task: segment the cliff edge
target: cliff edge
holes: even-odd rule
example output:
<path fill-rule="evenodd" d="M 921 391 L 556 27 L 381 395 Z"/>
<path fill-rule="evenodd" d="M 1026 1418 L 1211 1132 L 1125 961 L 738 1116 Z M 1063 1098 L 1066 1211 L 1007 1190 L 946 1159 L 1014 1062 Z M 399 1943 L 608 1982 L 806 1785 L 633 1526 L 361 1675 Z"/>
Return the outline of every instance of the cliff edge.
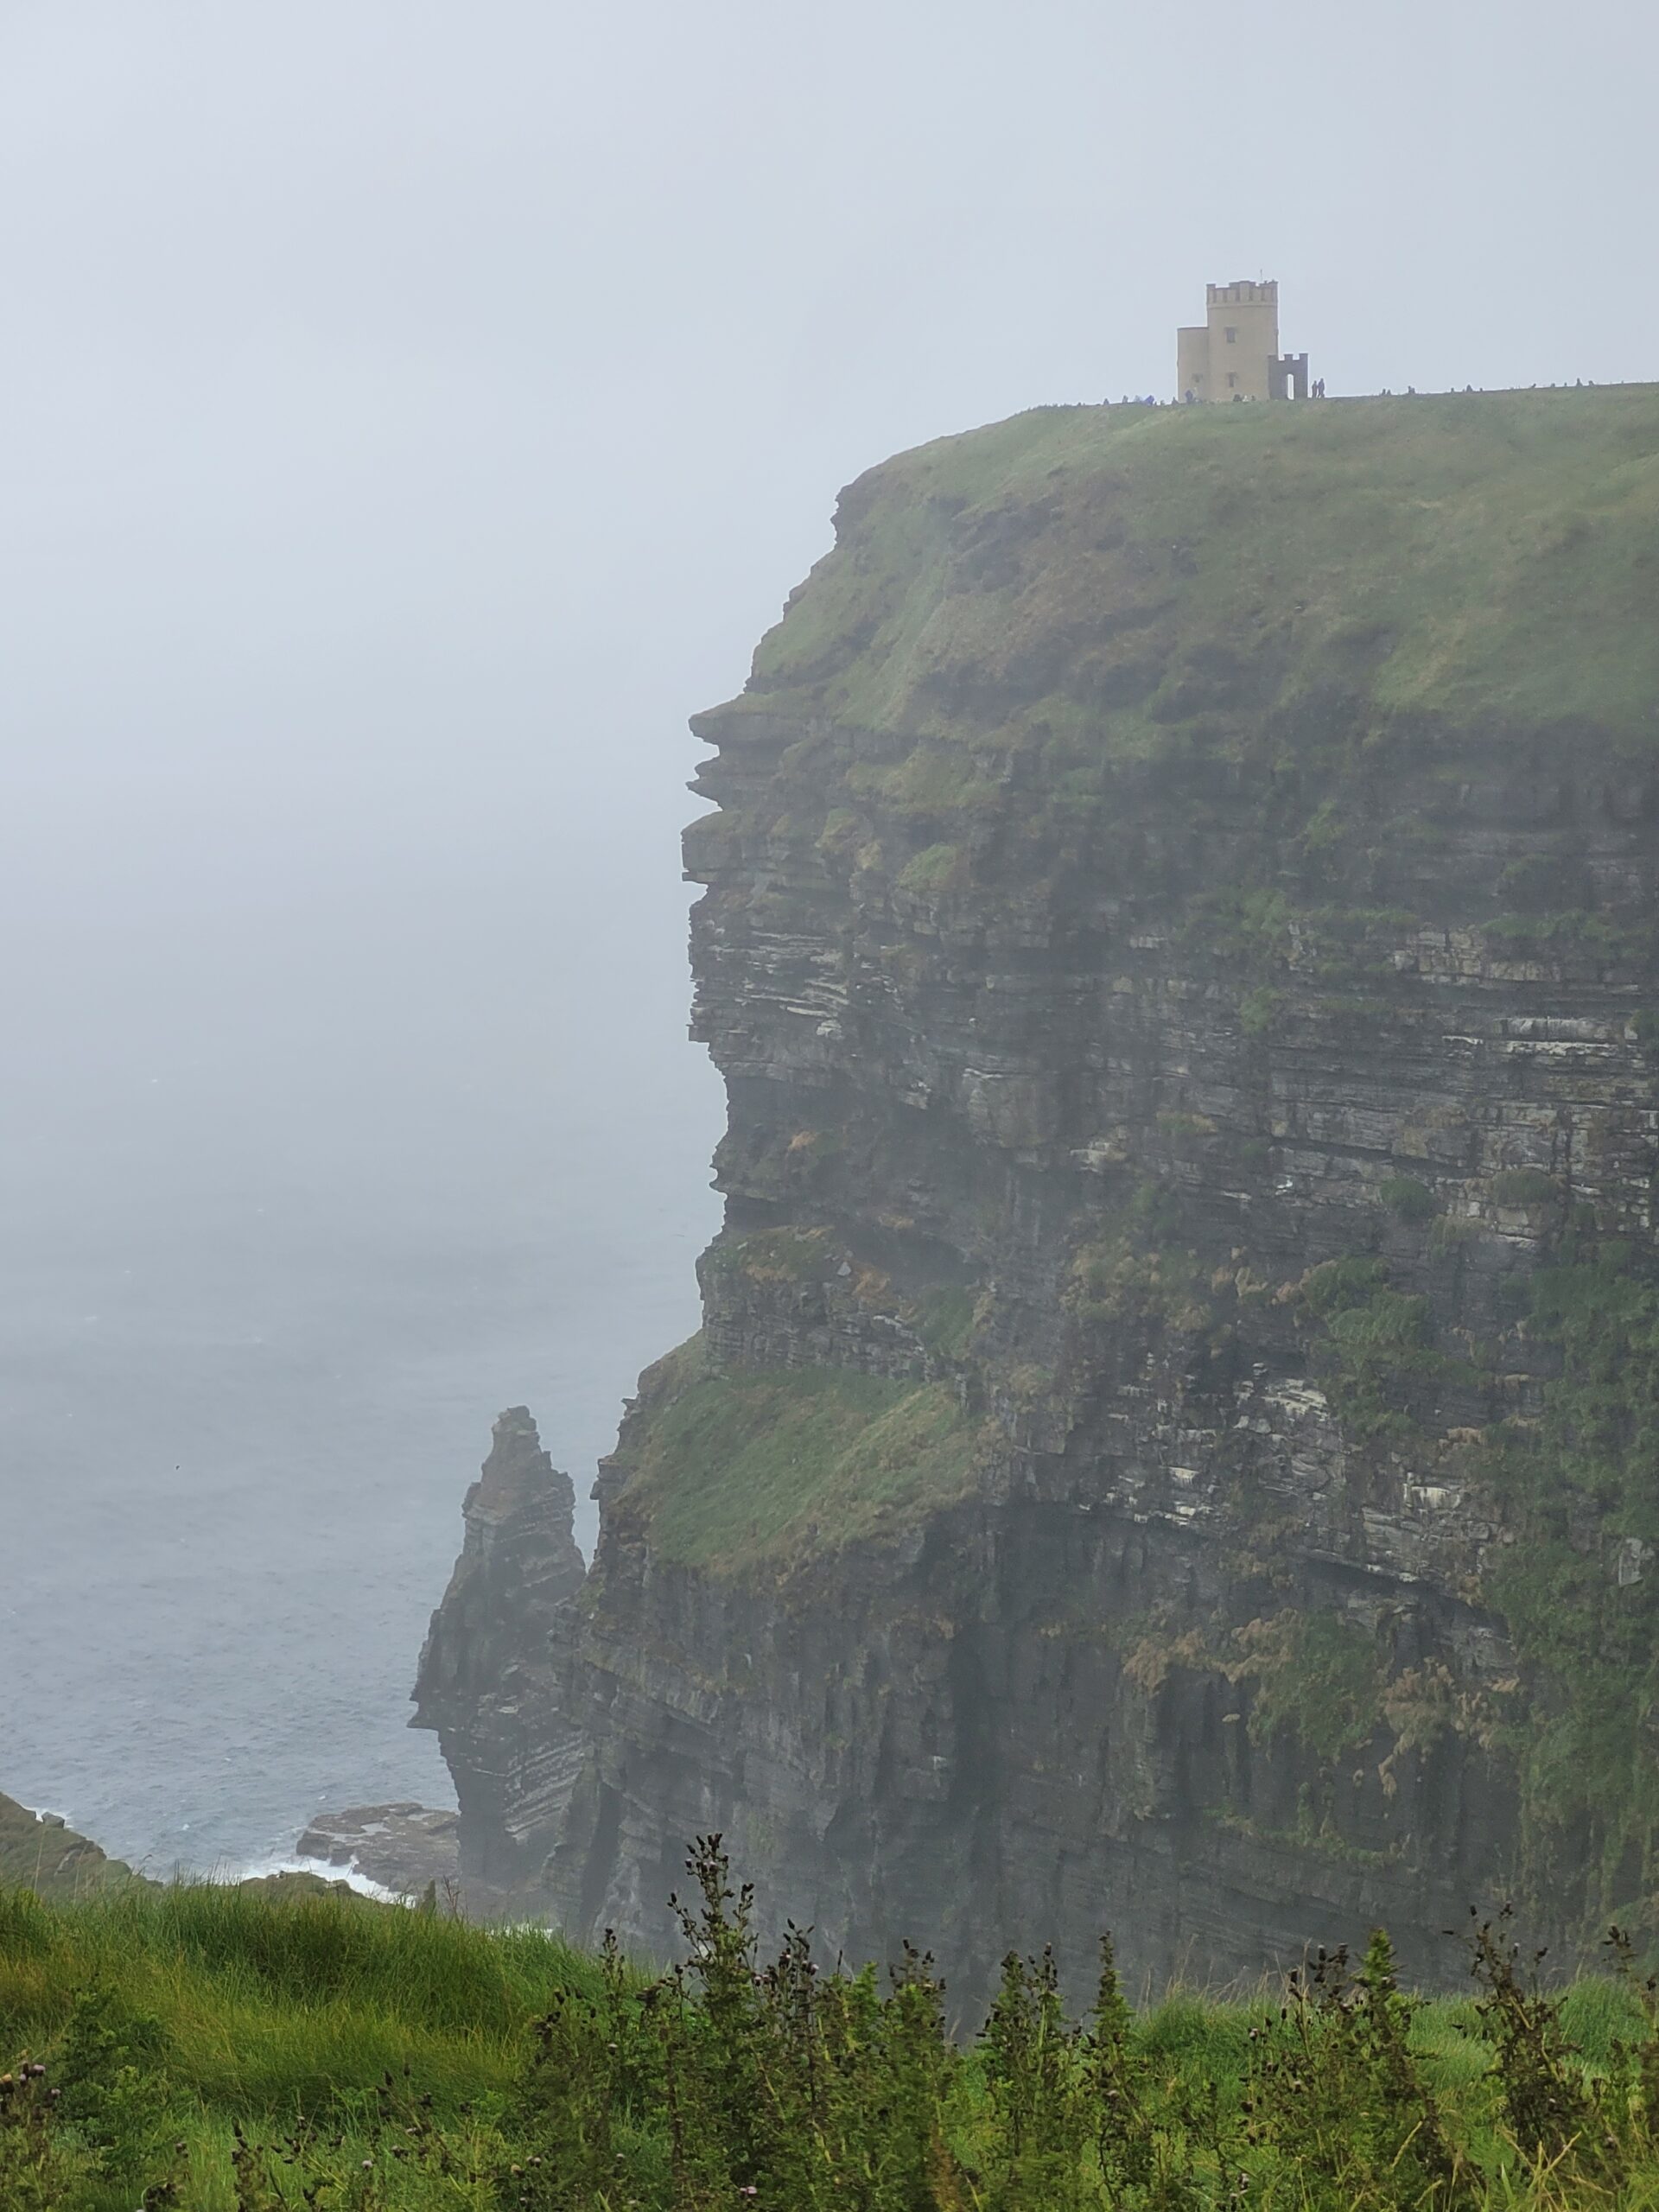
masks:
<path fill-rule="evenodd" d="M 687 1839 L 721 1828 L 774 1927 L 792 1916 L 859 1957 L 926 1943 L 969 1999 L 1006 1948 L 1052 1940 L 1079 1974 L 1109 1925 L 1131 1972 L 1231 1974 L 1386 1921 L 1418 1977 L 1448 1972 L 1440 1931 L 1496 1891 L 1520 1897 L 1543 1935 L 1656 1916 L 1659 1324 L 1652 1201 L 1659 1077 L 1659 387 L 1243 409 L 1043 410 L 895 459 L 842 494 L 834 545 L 760 646 L 746 694 L 692 724 L 713 752 L 693 786 L 716 806 L 688 831 L 696 1022 L 728 1082 L 724 1230 L 701 1263 L 702 1334 L 647 1372 L 601 1477 L 597 1555 L 581 1586 L 547 1516 L 479 1518 L 423 1662 L 422 1709 L 442 1727 L 470 1856 L 585 1941 L 603 1926 L 661 1952 Z"/>
<path fill-rule="evenodd" d="M 67 1826 L 62 1816 L 36 1812 L 0 1793 L 0 1887 L 22 1888 L 55 1900 L 73 1900 L 131 1885 L 151 1886 L 125 1862 L 109 1858 L 99 1846 Z"/>

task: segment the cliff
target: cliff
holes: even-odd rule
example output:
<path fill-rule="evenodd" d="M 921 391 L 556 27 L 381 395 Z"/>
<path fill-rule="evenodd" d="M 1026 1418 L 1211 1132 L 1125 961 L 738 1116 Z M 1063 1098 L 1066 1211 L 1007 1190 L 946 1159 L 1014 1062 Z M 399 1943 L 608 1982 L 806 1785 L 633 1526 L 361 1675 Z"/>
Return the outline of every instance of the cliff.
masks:
<path fill-rule="evenodd" d="M 1656 1918 L 1659 1334 L 1651 1191 L 1659 1109 L 1659 388 L 1245 410 L 1046 410 L 896 459 L 842 494 L 834 550 L 792 597 L 741 698 L 696 719 L 710 812 L 687 832 L 697 1035 L 728 1079 L 724 1230 L 701 1264 L 702 1332 L 645 1375 L 600 1480 L 601 1537 L 580 1594 L 543 1507 L 531 1509 L 523 1589 L 506 1518 L 476 1527 L 423 1662 L 423 1711 L 440 1719 L 470 1854 L 584 1940 L 603 1926 L 661 1952 L 687 1838 L 721 1828 L 772 1923 L 809 1921 L 855 1956 L 931 1944 L 968 2001 L 1005 1948 L 1052 1940 L 1077 1973 L 1108 1925 L 1131 1972 L 1230 1974 L 1387 1920 L 1414 1974 L 1448 1970 L 1440 1931 L 1496 1891 L 1520 1896 L 1543 1934 Z"/>

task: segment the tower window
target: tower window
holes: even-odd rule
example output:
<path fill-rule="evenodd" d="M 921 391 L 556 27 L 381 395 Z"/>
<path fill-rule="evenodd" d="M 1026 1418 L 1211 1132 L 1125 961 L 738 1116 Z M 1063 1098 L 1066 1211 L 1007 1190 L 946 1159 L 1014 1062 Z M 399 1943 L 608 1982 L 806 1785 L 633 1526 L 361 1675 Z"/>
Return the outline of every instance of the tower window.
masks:
<path fill-rule="evenodd" d="M 1224 333 L 1225 341 L 1229 344 L 1235 344 L 1237 340 L 1237 331 L 1236 327 L 1227 327 Z"/>
<path fill-rule="evenodd" d="M 1237 378 L 1236 374 L 1230 372 L 1227 376 L 1227 384 L 1230 389 L 1236 388 L 1237 384 Z"/>

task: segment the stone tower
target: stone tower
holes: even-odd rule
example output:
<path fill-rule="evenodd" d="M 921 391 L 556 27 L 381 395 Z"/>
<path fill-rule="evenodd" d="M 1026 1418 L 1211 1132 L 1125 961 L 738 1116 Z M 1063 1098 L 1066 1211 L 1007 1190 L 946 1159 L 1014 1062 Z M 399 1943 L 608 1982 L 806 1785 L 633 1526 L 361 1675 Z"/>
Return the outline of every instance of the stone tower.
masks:
<path fill-rule="evenodd" d="M 1268 281 L 1207 286 L 1207 323 L 1178 331 L 1178 397 L 1188 402 L 1251 401 L 1307 395 L 1307 356 L 1280 356 L 1277 282 Z"/>

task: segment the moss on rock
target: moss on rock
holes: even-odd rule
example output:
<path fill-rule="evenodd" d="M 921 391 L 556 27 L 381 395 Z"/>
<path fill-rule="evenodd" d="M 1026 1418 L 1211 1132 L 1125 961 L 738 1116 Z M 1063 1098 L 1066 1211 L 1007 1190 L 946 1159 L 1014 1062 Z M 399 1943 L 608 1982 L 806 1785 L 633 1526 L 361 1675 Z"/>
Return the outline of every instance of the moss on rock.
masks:
<path fill-rule="evenodd" d="M 620 1500 L 645 1517 L 657 1556 L 683 1564 L 772 1573 L 864 1539 L 887 1536 L 972 1491 L 982 1440 L 979 1426 L 963 1413 L 955 1389 L 943 1382 L 915 1385 L 835 1368 L 699 1373 L 688 1362 L 669 1386 L 642 1404 L 626 1436 L 626 1480 Z"/>

